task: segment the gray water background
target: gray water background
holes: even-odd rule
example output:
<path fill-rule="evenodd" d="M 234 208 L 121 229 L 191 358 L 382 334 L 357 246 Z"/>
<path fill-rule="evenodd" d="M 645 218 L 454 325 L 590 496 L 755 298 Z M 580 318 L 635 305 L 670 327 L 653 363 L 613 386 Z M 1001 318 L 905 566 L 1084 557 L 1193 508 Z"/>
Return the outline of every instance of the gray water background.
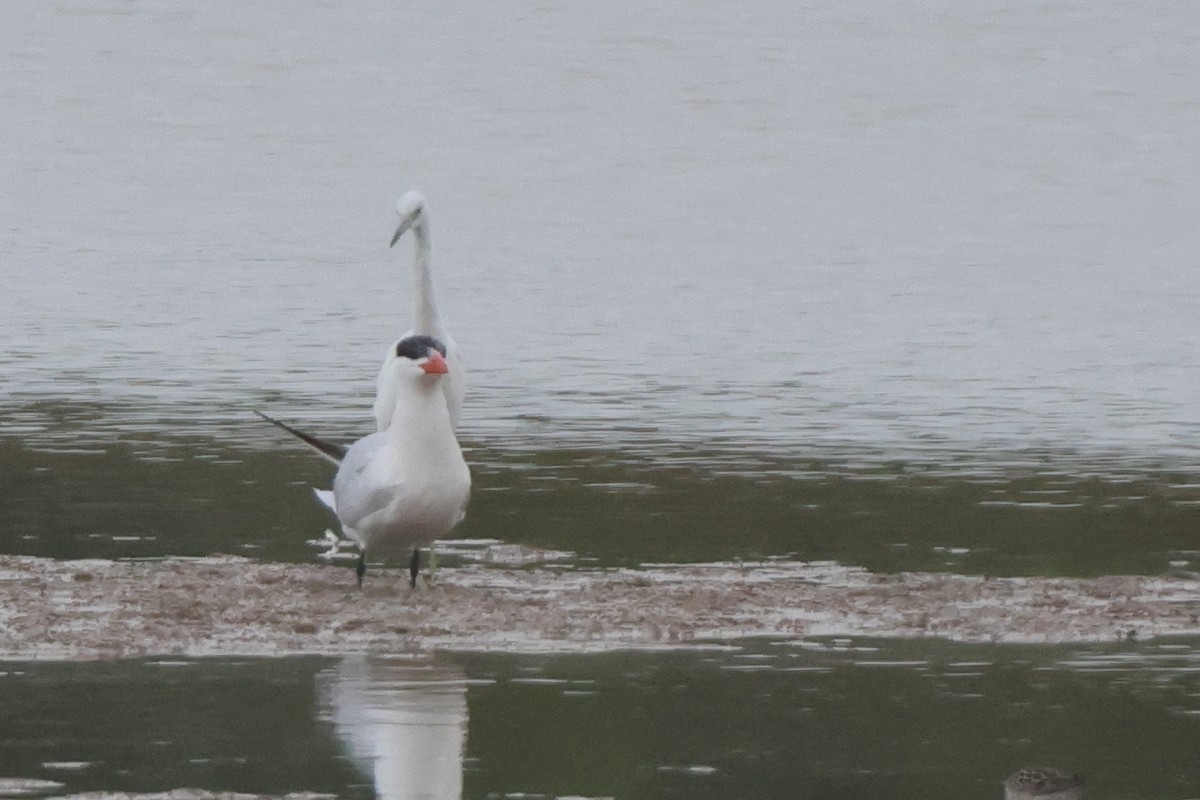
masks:
<path fill-rule="evenodd" d="M 621 445 L 647 438 L 722 440 L 741 448 L 806 453 L 829 448 L 937 458 L 963 451 L 979 458 L 1037 449 L 1195 466 L 1200 416 L 1200 275 L 1195 181 L 1200 94 L 1194 79 L 1200 11 L 1185 1 L 1132 10 L 1120 3 L 762 3 L 736 12 L 724 4 L 300 4 L 214 3 L 180 9 L 131 4 L 15 5 L 3 30 L 0 223 L 4 244 L 3 376 L 10 431 L 65 444 L 112 430 L 154 438 L 163 430 L 274 443 L 243 411 L 270 398 L 276 411 L 362 429 L 382 348 L 412 321 L 410 249 L 387 250 L 398 194 L 417 186 L 431 196 L 435 275 L 446 318 L 470 358 L 472 395 L 465 413 L 467 435 L 518 448 L 545 431 Z M 102 410 L 93 430 L 50 433 L 32 400 L 94 404 Z"/>

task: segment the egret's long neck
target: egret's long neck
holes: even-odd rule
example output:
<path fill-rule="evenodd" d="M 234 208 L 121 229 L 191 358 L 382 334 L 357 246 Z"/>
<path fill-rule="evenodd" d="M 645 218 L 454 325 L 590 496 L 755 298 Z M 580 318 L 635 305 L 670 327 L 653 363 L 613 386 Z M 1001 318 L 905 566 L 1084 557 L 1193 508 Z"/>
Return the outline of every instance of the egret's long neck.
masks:
<path fill-rule="evenodd" d="M 436 301 L 430 265 L 431 237 L 425 224 L 418 224 L 413 227 L 415 243 L 414 267 L 417 286 L 415 332 L 438 337 L 442 336 L 440 315 Z"/>

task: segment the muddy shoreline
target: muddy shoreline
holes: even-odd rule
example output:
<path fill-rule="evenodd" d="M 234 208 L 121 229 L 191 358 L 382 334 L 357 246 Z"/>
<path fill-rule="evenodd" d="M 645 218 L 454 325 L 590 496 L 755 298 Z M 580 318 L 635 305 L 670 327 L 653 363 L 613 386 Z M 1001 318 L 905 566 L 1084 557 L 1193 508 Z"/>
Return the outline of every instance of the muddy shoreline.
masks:
<path fill-rule="evenodd" d="M 937 573 L 876 574 L 835 564 L 786 561 L 651 566 L 622 570 L 520 569 L 471 565 L 439 571 L 436 583 L 409 590 L 400 570 L 373 571 L 362 591 L 355 588 L 349 570 L 326 566 L 261 562 L 232 556 L 140 562 L 66 561 L 20 556 L 0 556 L 0 658 L 12 660 L 109 659 L 148 656 L 272 656 L 302 654 L 426 652 L 435 650 L 580 651 L 692 645 L 765 635 L 782 639 L 820 636 L 933 637 L 966 642 L 1107 642 L 1177 635 L 1200 635 L 1200 580 L 1189 577 L 1113 576 L 1089 579 L 1045 578 L 987 578 Z"/>

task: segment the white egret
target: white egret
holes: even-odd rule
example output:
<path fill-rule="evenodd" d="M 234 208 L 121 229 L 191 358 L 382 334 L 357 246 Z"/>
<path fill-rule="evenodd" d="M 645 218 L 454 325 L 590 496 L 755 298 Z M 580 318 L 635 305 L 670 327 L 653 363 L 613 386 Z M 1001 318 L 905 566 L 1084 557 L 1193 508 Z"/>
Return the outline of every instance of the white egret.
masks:
<path fill-rule="evenodd" d="M 431 239 L 427 198 L 420 191 L 409 191 L 397 201 L 396 208 L 401 220 L 391 239 L 391 247 L 408 231 L 412 231 L 415 244 L 415 252 L 413 264 L 416 282 L 415 326 L 388 349 L 378 376 L 376 398 L 373 410 L 379 432 L 386 430 L 392 422 L 395 388 L 395 374 L 389 367 L 396 357 L 396 347 L 403 339 L 416 335 L 430 336 L 443 343 L 450 372 L 441 381 L 453 428 L 457 429 L 466 388 L 464 364 L 459 347 L 444 326 L 434 292 L 430 263 Z"/>

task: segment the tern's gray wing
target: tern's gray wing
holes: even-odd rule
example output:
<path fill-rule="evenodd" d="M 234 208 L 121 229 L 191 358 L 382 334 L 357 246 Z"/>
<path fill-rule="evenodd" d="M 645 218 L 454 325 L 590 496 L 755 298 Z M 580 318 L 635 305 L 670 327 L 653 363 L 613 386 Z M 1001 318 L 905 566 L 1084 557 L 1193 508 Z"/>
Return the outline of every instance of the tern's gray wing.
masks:
<path fill-rule="evenodd" d="M 394 502 L 401 491 L 402 484 L 395 472 L 389 470 L 389 461 L 387 449 L 387 436 L 383 433 L 374 433 L 356 442 L 346 453 L 334 481 L 337 514 L 343 525 L 350 528 L 356 528 L 368 517 L 385 509 Z"/>

